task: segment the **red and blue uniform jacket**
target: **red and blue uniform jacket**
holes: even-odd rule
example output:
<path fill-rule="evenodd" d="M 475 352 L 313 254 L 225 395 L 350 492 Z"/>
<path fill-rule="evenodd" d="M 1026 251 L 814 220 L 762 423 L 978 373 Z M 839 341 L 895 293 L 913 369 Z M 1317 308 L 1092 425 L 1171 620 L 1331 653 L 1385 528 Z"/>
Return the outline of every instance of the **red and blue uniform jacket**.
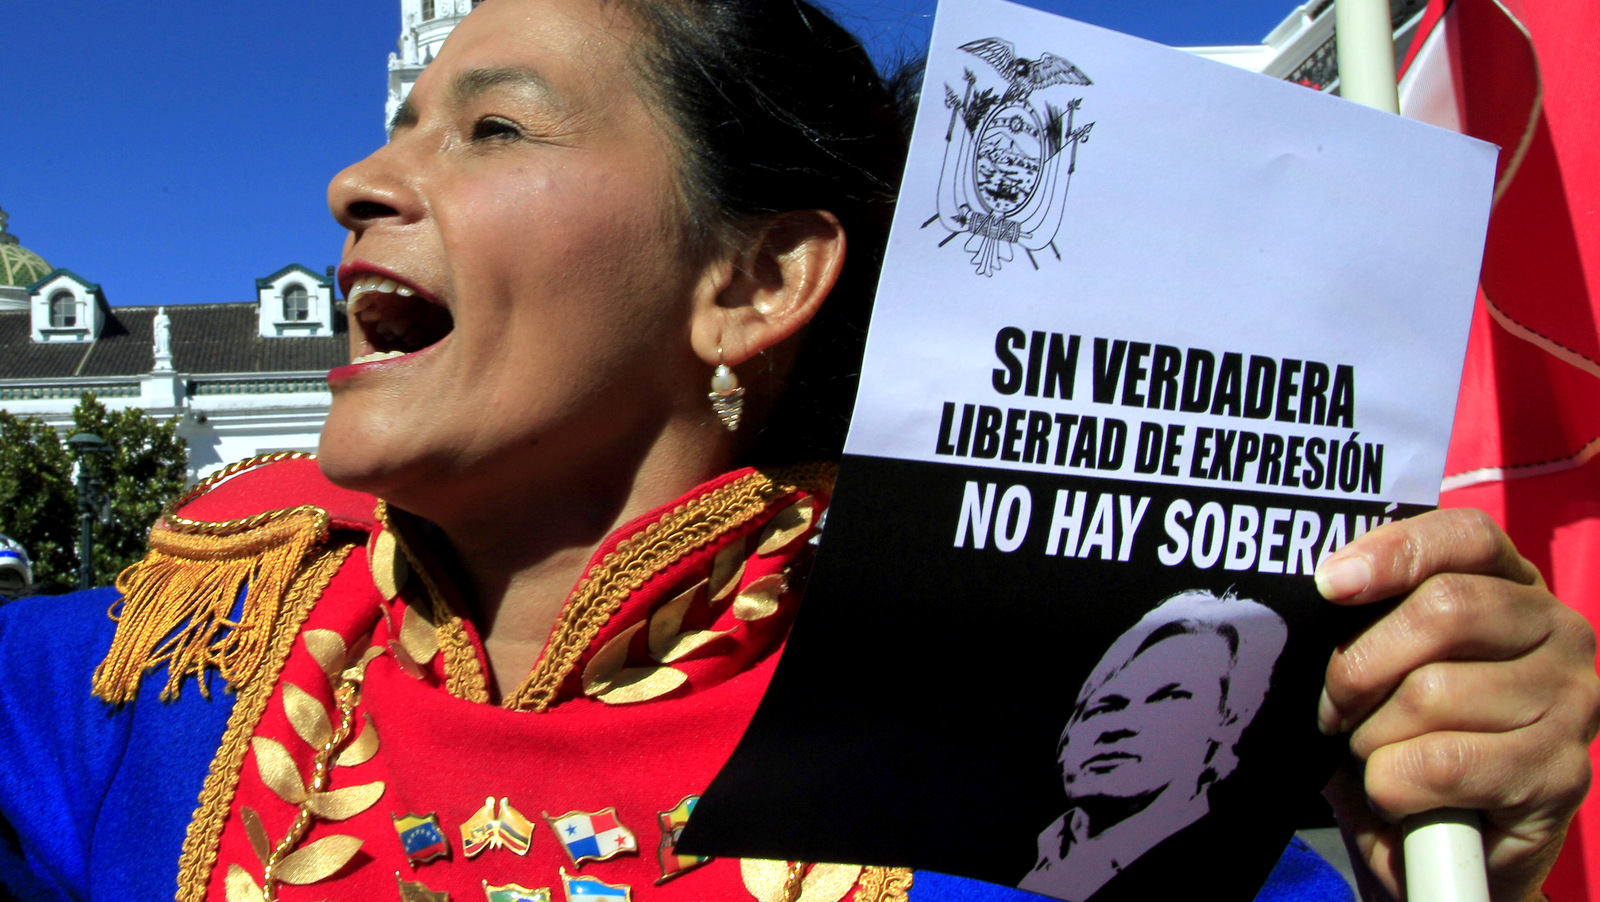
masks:
<path fill-rule="evenodd" d="M 733 749 L 767 684 L 791 624 L 831 469 L 736 470 L 620 528 L 601 545 L 565 605 L 535 668 L 518 687 L 493 687 L 480 640 L 425 523 L 324 481 L 312 460 L 282 455 L 229 469 L 191 492 L 152 532 L 150 553 L 109 588 L 57 598 L 32 598 L 0 608 L 0 890 L 20 899 L 339 900 L 761 900 L 765 902 L 926 902 L 1038 898 L 1014 889 L 900 868 L 701 858 L 677 854 L 673 844 L 701 792 Z M 1298 842 L 1288 850 L 1259 898 L 1348 900 L 1351 893 L 1332 869 Z"/>

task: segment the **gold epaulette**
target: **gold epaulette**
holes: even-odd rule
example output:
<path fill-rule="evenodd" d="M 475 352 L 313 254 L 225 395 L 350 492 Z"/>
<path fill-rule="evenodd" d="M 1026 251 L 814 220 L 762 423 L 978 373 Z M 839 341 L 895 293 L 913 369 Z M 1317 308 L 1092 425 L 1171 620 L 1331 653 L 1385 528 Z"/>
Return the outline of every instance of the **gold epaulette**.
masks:
<path fill-rule="evenodd" d="M 122 596 L 108 612 L 118 623 L 109 653 L 93 674 L 93 694 L 112 704 L 134 700 L 144 674 L 165 665 L 169 675 L 160 699 L 174 699 L 186 677 L 196 676 L 201 694 L 210 697 L 204 671 L 215 668 L 231 689 L 247 683 L 261 668 L 274 647 L 274 635 L 298 626 L 351 548 L 347 543 L 330 548 L 330 515 L 321 507 L 305 505 L 219 522 L 188 520 L 174 512 L 215 486 L 218 482 L 247 468 L 289 458 L 284 453 L 237 464 L 203 482 L 175 502 L 151 531 L 148 555 L 121 573 L 115 583 Z M 248 586 L 238 621 L 229 617 Z"/>

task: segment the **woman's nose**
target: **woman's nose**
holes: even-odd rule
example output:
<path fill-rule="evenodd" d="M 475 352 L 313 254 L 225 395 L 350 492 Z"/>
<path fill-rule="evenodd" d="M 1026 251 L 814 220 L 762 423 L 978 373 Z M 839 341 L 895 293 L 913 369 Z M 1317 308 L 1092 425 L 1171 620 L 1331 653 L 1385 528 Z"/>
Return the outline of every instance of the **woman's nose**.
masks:
<path fill-rule="evenodd" d="M 331 214 L 344 228 L 358 235 L 372 226 L 385 222 L 405 223 L 420 215 L 421 205 L 415 187 L 395 174 L 390 164 L 394 146 L 388 145 L 337 174 L 329 185 L 328 200 Z"/>

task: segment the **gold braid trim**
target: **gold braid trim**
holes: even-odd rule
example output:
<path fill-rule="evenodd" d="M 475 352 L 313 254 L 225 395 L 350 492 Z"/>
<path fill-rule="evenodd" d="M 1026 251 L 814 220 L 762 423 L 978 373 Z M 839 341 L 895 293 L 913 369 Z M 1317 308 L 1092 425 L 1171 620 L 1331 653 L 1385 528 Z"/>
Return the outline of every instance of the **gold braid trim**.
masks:
<path fill-rule="evenodd" d="M 185 678 L 196 675 L 201 695 L 210 697 L 204 675 L 207 668 L 217 668 L 230 687 L 237 688 L 253 678 L 264 660 L 286 592 L 309 555 L 329 537 L 329 515 L 318 507 L 305 506 L 197 529 L 169 520 L 151 531 L 151 549 L 140 562 L 124 570 L 115 583 L 122 596 L 108 612 L 119 623 L 109 652 L 93 674 L 93 694 L 112 704 L 133 701 L 144 674 L 166 664 L 169 677 L 160 699 L 175 699 Z M 231 621 L 228 616 L 246 584 L 249 590 L 239 622 Z"/>
<path fill-rule="evenodd" d="M 251 738 L 276 688 L 283 668 L 307 615 L 356 545 L 343 542 L 320 552 L 302 569 L 288 591 L 258 677 L 241 688 L 199 798 L 199 804 L 188 827 L 179 862 L 176 899 L 180 902 L 205 902 L 209 882 L 219 851 L 220 837 L 229 814 Z"/>
<path fill-rule="evenodd" d="M 802 489 L 830 491 L 837 468 L 834 464 L 812 464 L 751 473 L 675 508 L 620 543 L 577 585 L 562 611 L 556 627 L 536 667 L 520 687 L 503 701 L 504 707 L 517 710 L 545 711 L 585 650 L 626 597 L 650 579 L 690 553 L 761 516 L 775 501 Z"/>
<path fill-rule="evenodd" d="M 905 868 L 865 867 L 862 873 L 857 886 L 854 902 L 907 902 L 910 889 L 913 882 L 913 871 Z"/>
<path fill-rule="evenodd" d="M 448 602 L 429 570 L 412 550 L 405 529 L 396 527 L 386 503 L 380 499 L 375 509 L 375 515 L 382 527 L 393 535 L 399 547 L 406 557 L 412 574 L 420 578 L 425 588 L 431 610 L 419 612 L 435 625 L 445 672 L 445 688 L 452 696 L 477 703 L 490 701 L 487 680 L 461 618 Z"/>
<path fill-rule="evenodd" d="M 259 456 L 235 462 L 199 481 L 181 496 L 167 505 L 162 520 L 170 524 L 197 531 L 212 528 L 226 527 L 231 524 L 241 523 L 254 518 L 218 523 L 189 520 L 176 516 L 174 512 L 210 490 L 221 482 L 246 470 L 286 460 L 313 459 L 317 456 L 307 452 L 284 451 Z"/>

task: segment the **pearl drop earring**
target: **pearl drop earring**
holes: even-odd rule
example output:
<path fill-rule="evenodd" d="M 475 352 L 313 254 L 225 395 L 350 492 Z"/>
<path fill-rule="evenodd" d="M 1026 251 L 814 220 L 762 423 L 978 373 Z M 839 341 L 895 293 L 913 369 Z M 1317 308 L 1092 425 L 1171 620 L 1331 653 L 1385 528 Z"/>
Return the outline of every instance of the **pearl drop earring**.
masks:
<path fill-rule="evenodd" d="M 730 432 L 738 429 L 742 414 L 744 390 L 740 385 L 737 377 L 731 369 L 723 363 L 723 350 L 718 348 L 719 363 L 714 372 L 711 381 L 711 391 L 708 395 L 713 410 L 724 427 Z"/>

